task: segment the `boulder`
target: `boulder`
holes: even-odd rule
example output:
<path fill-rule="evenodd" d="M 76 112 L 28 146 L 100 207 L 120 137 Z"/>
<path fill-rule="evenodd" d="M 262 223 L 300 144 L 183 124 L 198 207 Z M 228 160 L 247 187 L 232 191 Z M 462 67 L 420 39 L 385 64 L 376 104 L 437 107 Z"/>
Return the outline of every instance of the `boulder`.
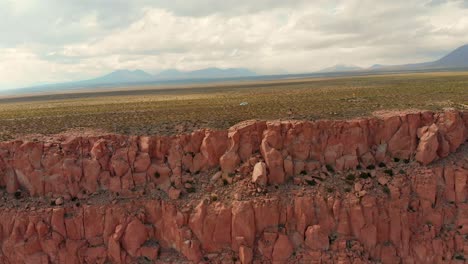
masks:
<path fill-rule="evenodd" d="M 305 236 L 306 236 L 305 243 L 310 249 L 315 250 L 328 250 L 329 248 L 329 239 L 328 234 L 327 234 L 323 231 L 319 225 L 314 225 L 307 228 Z"/>
<path fill-rule="evenodd" d="M 252 175 L 252 182 L 257 184 L 261 186 L 266 186 L 268 180 L 267 175 L 266 164 L 263 162 L 259 162 L 255 164 Z"/>
<path fill-rule="evenodd" d="M 127 251 L 130 256 L 137 256 L 138 251 L 145 241 L 147 240 L 148 236 L 147 230 L 144 224 L 138 219 L 133 219 L 127 226 L 123 235 L 122 240 L 122 247 Z"/>
<path fill-rule="evenodd" d="M 438 127 L 434 124 L 429 127 L 425 127 L 421 128 L 418 134 L 420 134 L 420 141 L 417 149 L 415 159 L 424 165 L 427 165 L 433 161 L 437 158 L 437 151 L 439 146 L 438 137 Z"/>
<path fill-rule="evenodd" d="M 290 240 L 287 235 L 281 234 L 279 234 L 273 249 L 272 256 L 273 263 L 274 262 L 286 262 L 290 257 L 293 254 L 294 250 L 293 246 Z"/>

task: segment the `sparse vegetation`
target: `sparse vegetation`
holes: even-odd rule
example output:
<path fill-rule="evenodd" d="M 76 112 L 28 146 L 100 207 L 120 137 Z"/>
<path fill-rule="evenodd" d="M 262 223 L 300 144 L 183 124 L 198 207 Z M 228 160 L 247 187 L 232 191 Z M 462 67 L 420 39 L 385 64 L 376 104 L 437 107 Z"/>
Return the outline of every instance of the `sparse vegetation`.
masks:
<path fill-rule="evenodd" d="M 127 134 L 171 134 L 205 127 L 223 129 L 231 126 L 240 121 L 251 119 L 268 119 L 289 118 L 313 120 L 326 118 L 331 119 L 342 119 L 370 115 L 373 111 L 412 108 L 438 110 L 448 107 L 463 108 L 468 100 L 466 89 L 468 85 L 468 72 L 439 72 L 437 73 L 421 73 L 295 80 L 269 81 L 248 84 L 208 85 L 182 89 L 149 89 L 143 90 L 138 87 L 131 87 L 132 94 L 115 91 L 98 94 L 88 93 L 59 96 L 46 96 L 26 100 L 10 99 L 0 100 L 0 140 L 8 140 L 23 134 L 54 134 L 70 129 L 84 128 L 101 129 L 109 132 Z M 239 107 L 239 102 L 249 101 L 249 106 Z M 292 117 L 287 113 L 291 107 L 293 113 Z M 280 90 L 282 96 L 276 96 Z"/>
<path fill-rule="evenodd" d="M 218 200 L 218 196 L 215 194 L 211 194 L 211 201 L 213 201 L 213 202 Z"/>
<path fill-rule="evenodd" d="M 385 186 L 382 186 L 382 189 L 385 194 L 390 195 L 390 192 L 391 194 L 389 187 L 387 185 L 383 185 Z"/>
<path fill-rule="evenodd" d="M 229 185 L 229 183 L 226 179 L 222 179 L 223 183 L 224 187 L 225 186 Z"/>
<path fill-rule="evenodd" d="M 393 170 L 391 169 L 386 169 L 385 168 L 384 173 L 390 176 L 394 176 Z"/>
<path fill-rule="evenodd" d="M 349 181 L 353 182 L 356 178 L 354 174 L 349 174 L 346 176 L 346 180 Z"/>
<path fill-rule="evenodd" d="M 366 173 L 364 172 L 360 174 L 360 178 L 365 179 L 367 179 L 371 177 L 370 173 Z"/>
<path fill-rule="evenodd" d="M 333 244 L 334 240 L 335 242 L 338 237 L 338 234 L 334 233 L 333 233 L 329 235 L 329 241 L 330 245 Z"/>
<path fill-rule="evenodd" d="M 466 260 L 463 254 L 461 253 L 457 253 L 455 254 L 454 255 L 454 259 L 456 260 L 460 260 L 464 261 Z"/>
<path fill-rule="evenodd" d="M 311 186 L 315 186 L 316 185 L 316 181 L 313 179 L 311 180 L 305 180 L 307 184 Z"/>

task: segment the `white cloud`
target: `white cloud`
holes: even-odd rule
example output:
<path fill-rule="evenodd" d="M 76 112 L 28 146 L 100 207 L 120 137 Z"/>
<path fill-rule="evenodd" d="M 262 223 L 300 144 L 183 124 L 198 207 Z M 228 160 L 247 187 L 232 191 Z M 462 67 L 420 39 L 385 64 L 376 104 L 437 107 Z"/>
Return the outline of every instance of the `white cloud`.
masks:
<path fill-rule="evenodd" d="M 152 72 L 168 68 L 175 68 L 188 70 L 206 67 L 246 67 L 262 73 L 291 72 L 310 72 L 339 63 L 366 66 L 376 63 L 391 64 L 418 62 L 435 59 L 458 46 L 468 42 L 468 10 L 465 1 L 429 0 L 399 0 L 391 1 L 349 0 L 316 1 L 296 0 L 291 1 L 269 0 L 249 1 L 245 0 L 151 1 L 147 0 L 129 1 L 120 0 L 108 1 L 66 1 L 52 0 L 49 5 L 39 4 L 38 0 L 10 1 L 0 4 L 0 15 L 8 18 L 0 27 L 2 34 L 0 41 L 0 87 L 29 85 L 39 82 L 50 82 L 90 78 L 118 68 L 139 68 Z"/>

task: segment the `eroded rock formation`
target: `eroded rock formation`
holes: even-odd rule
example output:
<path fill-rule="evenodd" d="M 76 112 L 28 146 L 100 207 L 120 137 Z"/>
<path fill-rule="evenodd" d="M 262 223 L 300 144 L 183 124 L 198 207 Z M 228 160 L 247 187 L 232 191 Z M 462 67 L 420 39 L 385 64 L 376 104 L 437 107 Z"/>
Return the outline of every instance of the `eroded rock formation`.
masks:
<path fill-rule="evenodd" d="M 27 142 L 19 140 L 0 143 L 0 187 L 4 187 L 0 210 L 0 263 L 110 263 L 171 262 L 171 254 L 194 263 L 405 263 L 463 263 L 468 256 L 468 157 L 463 146 L 468 137 L 468 113 L 451 110 L 441 113 L 417 112 L 346 121 L 250 121 L 239 124 L 226 131 L 199 130 L 190 134 L 169 137 L 108 135 L 99 137 L 55 137 Z"/>

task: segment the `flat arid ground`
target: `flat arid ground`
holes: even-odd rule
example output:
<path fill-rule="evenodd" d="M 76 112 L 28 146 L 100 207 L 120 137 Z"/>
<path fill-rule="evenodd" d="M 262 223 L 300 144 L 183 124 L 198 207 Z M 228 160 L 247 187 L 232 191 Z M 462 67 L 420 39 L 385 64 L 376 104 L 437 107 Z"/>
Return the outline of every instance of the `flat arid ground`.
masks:
<path fill-rule="evenodd" d="M 367 116 L 378 110 L 416 109 L 439 110 L 448 107 L 464 110 L 468 108 L 468 72 L 438 72 L 436 73 L 419 73 L 327 78 L 283 80 L 277 81 L 261 81 L 254 83 L 235 83 L 177 88 L 152 88 L 130 87 L 128 91 L 106 91 L 102 93 L 86 93 L 59 95 L 47 95 L 18 99 L 1 99 L 0 104 L 0 140 L 8 140 L 16 137 L 33 134 L 55 134 L 70 130 L 96 130 L 113 133 L 132 134 L 167 134 L 190 131 L 199 128 L 208 128 L 225 129 L 243 120 L 256 119 L 340 119 Z M 239 105 L 245 101 L 248 105 Z"/>

